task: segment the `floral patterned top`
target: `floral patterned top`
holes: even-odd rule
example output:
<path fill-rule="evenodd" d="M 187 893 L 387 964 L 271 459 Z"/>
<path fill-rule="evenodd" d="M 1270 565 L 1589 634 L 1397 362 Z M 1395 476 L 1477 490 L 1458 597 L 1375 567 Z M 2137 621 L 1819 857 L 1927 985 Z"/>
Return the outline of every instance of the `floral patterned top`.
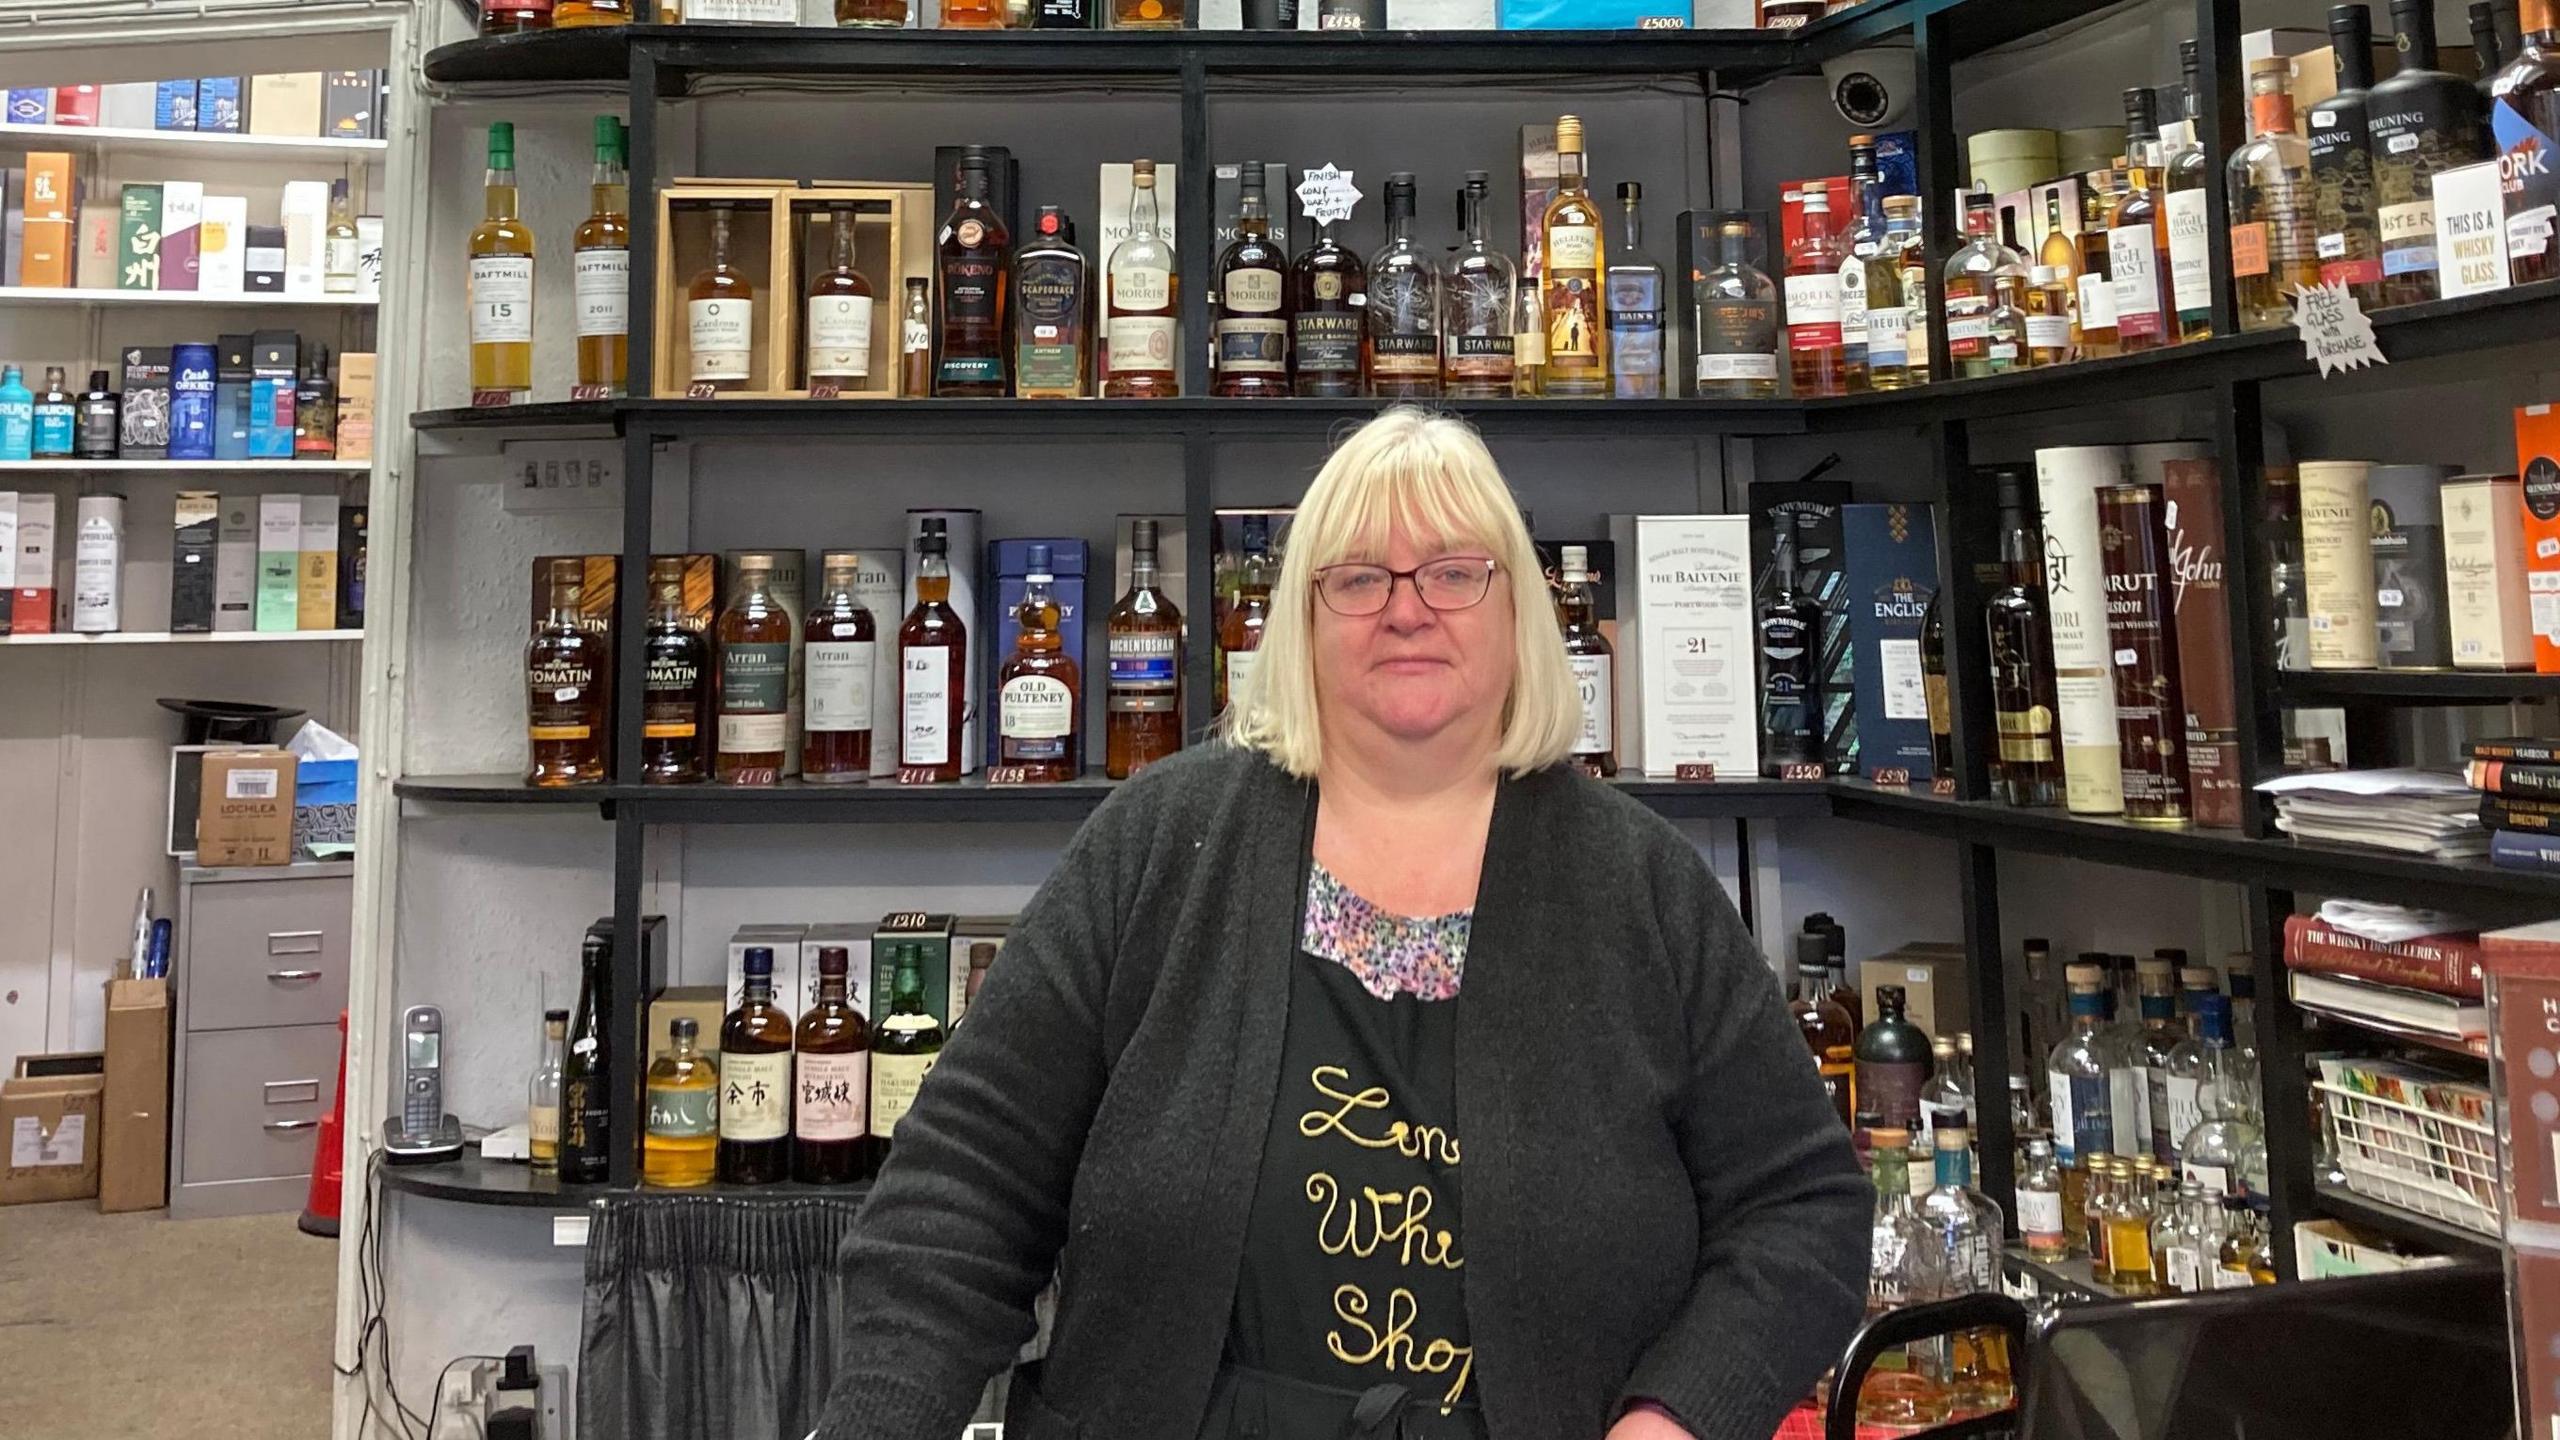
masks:
<path fill-rule="evenodd" d="M 1312 861 L 1302 929 L 1302 948 L 1346 967 L 1369 994 L 1384 1000 L 1406 993 L 1426 1002 L 1453 999 L 1459 991 L 1472 916 L 1472 909 L 1428 917 L 1406 917 L 1380 908 L 1345 885 L 1320 862 Z"/>

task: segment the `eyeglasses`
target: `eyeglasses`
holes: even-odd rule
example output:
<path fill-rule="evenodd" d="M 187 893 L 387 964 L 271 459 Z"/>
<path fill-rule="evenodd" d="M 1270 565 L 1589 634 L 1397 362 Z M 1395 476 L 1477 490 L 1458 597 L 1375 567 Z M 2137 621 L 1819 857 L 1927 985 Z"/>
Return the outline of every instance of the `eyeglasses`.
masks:
<path fill-rule="evenodd" d="M 1393 570 L 1381 565 L 1355 563 L 1331 565 L 1315 572 L 1316 588 L 1327 608 L 1338 615 L 1357 618 L 1379 614 L 1390 604 L 1396 581 L 1410 581 L 1422 603 L 1432 610 L 1444 612 L 1468 609 L 1485 600 L 1498 563 L 1490 558 L 1457 556 L 1437 559 L 1411 570 Z"/>

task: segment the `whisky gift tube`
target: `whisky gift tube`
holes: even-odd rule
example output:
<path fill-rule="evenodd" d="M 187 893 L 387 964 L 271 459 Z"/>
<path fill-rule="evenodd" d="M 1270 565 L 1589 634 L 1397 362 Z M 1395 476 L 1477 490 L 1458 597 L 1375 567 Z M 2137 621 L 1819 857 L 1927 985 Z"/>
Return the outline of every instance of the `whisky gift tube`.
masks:
<path fill-rule="evenodd" d="M 2119 484 L 2098 492 L 2099 530 L 2125 817 L 2138 823 L 2172 825 L 2190 822 L 2190 793 L 2186 744 L 2186 710 L 2181 690 L 2178 639 L 2169 579 L 2162 489 L 2152 484 Z"/>
<path fill-rule="evenodd" d="M 2035 453 L 2038 498 L 2044 521 L 2045 570 L 2067 809 L 2074 814 L 2116 814 L 2124 808 L 2102 565 L 2099 553 L 2098 492 L 2126 481 L 2127 452 L 2119 445 L 2042 448 Z"/>
<path fill-rule="evenodd" d="M 2379 661 L 2375 582 L 2370 535 L 2369 462 L 2360 461 L 2303 461 L 2298 467 L 2304 575 L 2309 624 L 2309 663 L 2313 670 L 2374 669 Z"/>

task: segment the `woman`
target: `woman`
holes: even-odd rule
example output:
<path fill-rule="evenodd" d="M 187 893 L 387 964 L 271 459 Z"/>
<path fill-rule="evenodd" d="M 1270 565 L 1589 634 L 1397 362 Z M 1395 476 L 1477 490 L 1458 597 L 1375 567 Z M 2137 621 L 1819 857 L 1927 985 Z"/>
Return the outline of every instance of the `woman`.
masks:
<path fill-rule="evenodd" d="M 1060 1301 L 1047 1360 L 1010 1387 L 1008 1440 L 1329 1440 L 1338 1435 L 1557 1440 L 1762 1440 L 1838 1353 L 1862 1311 L 1870 1195 L 1765 964 L 1690 843 L 1628 798 L 1564 768 L 1579 711 L 1539 562 L 1491 455 L 1462 423 L 1400 407 L 1361 429 L 1330 458 L 1297 513 L 1259 662 L 1216 744 L 1149 768 L 1100 807 L 1029 907 L 911 1114 L 847 1252 L 858 1295 L 823 1440 L 937 1440 L 958 1435 L 983 1385 L 1032 1336 L 1031 1302 L 1057 1270 Z"/>

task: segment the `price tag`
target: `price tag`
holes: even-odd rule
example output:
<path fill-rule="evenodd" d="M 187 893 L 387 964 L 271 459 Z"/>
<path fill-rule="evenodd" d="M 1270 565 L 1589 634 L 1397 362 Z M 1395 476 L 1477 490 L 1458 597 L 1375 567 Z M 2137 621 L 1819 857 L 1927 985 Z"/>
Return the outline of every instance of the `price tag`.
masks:
<path fill-rule="evenodd" d="M 516 403 L 515 393 L 507 390 L 475 390 L 472 394 L 470 402 L 471 408 L 494 408 L 510 406 Z"/>
<path fill-rule="evenodd" d="M 1031 776 L 1030 767 L 1017 765 L 989 766 L 984 772 L 985 782 L 989 787 L 1030 785 L 1036 783 Z"/>
<path fill-rule="evenodd" d="M 2389 363 L 2380 350 L 2371 321 L 2342 281 L 2303 288 L 2295 294 L 2295 323 L 2306 348 L 2306 357 L 2316 363 L 2322 379 L 2344 370 Z"/>
<path fill-rule="evenodd" d="M 1716 779 L 1715 766 L 1709 762 L 1678 763 L 1675 768 L 1675 780 L 1683 782 L 1710 782 Z"/>
<path fill-rule="evenodd" d="M 842 389 L 840 381 L 831 378 L 812 381 L 808 397 L 812 400 L 837 400 L 842 398 Z"/>
<path fill-rule="evenodd" d="M 1306 172 L 1295 192 L 1301 213 L 1320 225 L 1348 221 L 1363 194 L 1352 184 L 1354 172 L 1340 170 L 1329 162 L 1320 168 Z"/>
<path fill-rule="evenodd" d="M 611 388 L 601 384 L 579 384 L 573 386 L 569 396 L 571 401 L 600 401 L 612 399 Z"/>
<path fill-rule="evenodd" d="M 1818 762 L 1782 764 L 1779 779 L 1790 781 L 1818 781 L 1827 778 L 1826 766 Z"/>
<path fill-rule="evenodd" d="M 896 780 L 899 785 L 932 785 L 944 783 L 938 770 L 933 767 L 903 767 L 898 770 Z"/>
<path fill-rule="evenodd" d="M 1871 775 L 1872 783 L 1879 786 L 1900 787 L 1908 787 L 1912 781 L 1912 775 L 1908 767 L 1879 767 Z"/>
<path fill-rule="evenodd" d="M 1597 763 L 1589 761 L 1574 761 L 1573 767 L 1579 774 L 1592 779 L 1605 779 Z"/>
<path fill-rule="evenodd" d="M 1957 794 L 1955 781 L 1952 777 L 1943 776 L 1933 778 L 1930 784 L 1929 792 L 1933 797 L 1954 798 Z"/>

